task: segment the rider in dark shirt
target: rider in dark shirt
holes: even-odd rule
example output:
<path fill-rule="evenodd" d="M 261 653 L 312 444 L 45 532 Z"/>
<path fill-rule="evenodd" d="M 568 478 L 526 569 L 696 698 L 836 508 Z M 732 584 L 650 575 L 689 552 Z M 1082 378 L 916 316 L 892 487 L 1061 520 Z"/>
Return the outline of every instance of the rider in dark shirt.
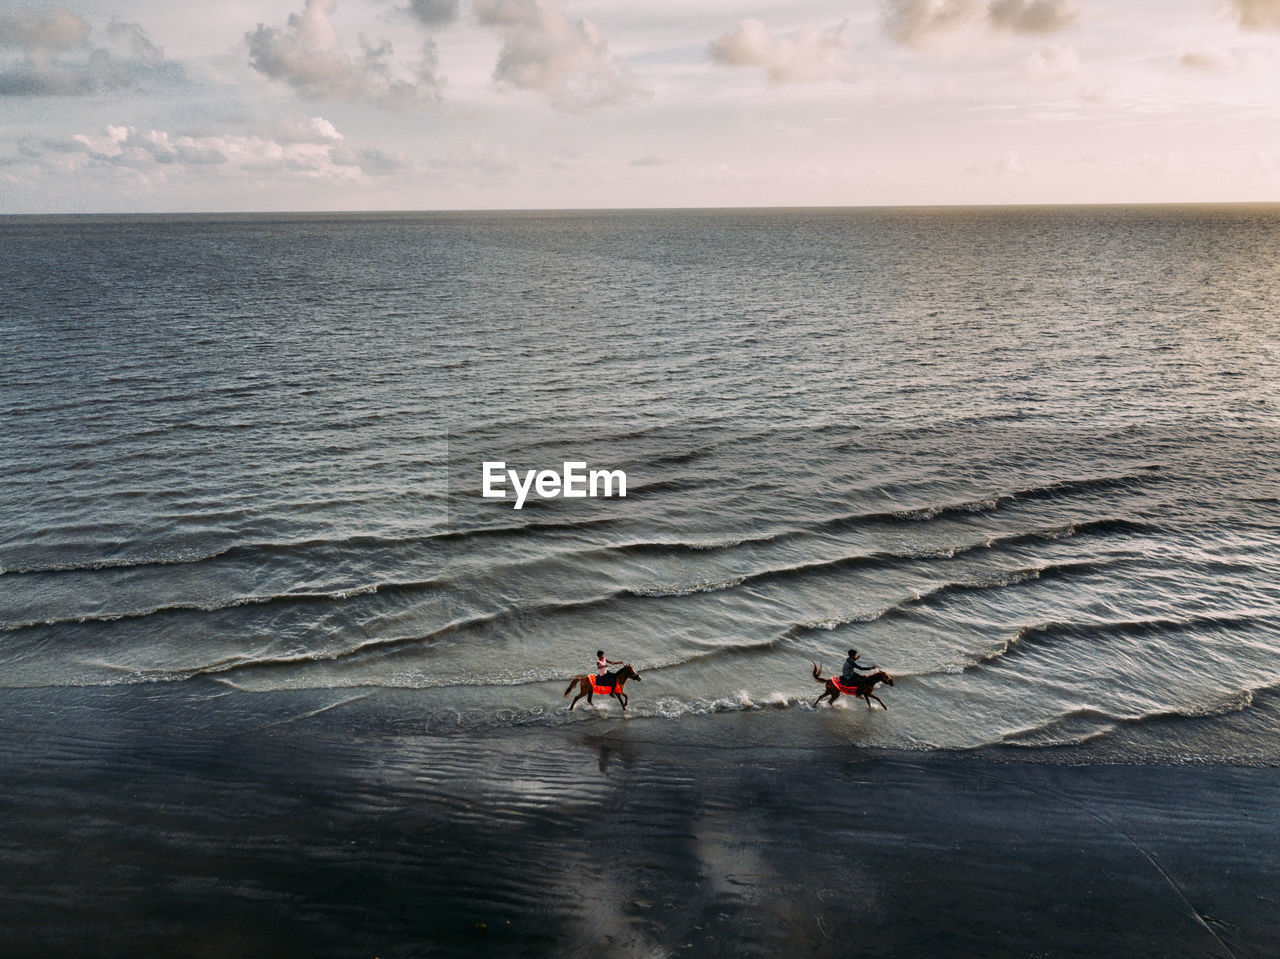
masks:
<path fill-rule="evenodd" d="M 841 671 L 840 681 L 841 685 L 854 685 L 858 679 L 856 671 L 870 672 L 876 668 L 872 666 L 863 666 L 857 662 L 859 654 L 857 650 L 851 648 Z"/>

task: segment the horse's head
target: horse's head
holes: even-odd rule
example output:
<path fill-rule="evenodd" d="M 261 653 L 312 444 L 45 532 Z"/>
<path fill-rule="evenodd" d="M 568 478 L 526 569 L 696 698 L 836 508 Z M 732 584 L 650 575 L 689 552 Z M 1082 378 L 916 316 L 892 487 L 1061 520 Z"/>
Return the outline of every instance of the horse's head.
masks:
<path fill-rule="evenodd" d="M 622 680 L 624 679 L 628 680 L 633 679 L 638 682 L 641 681 L 641 677 L 629 662 L 621 668 L 617 674 L 618 679 Z"/>
<path fill-rule="evenodd" d="M 877 680 L 889 686 L 895 686 L 894 681 L 892 677 L 883 671 L 878 671 L 871 677 L 873 680 Z"/>

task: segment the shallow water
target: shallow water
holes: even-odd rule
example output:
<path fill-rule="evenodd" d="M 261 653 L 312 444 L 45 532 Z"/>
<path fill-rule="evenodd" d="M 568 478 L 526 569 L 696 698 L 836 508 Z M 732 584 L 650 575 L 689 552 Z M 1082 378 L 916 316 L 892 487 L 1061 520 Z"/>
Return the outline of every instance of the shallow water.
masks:
<path fill-rule="evenodd" d="M 899 748 L 1058 747 L 1074 761 L 1154 758 L 1278 762 L 1280 423 L 1280 209 L 1247 207 L 42 219 L 0 221 L 0 328 L 7 346 L 0 389 L 0 684 L 71 709 L 87 687 L 163 682 L 258 703 L 258 694 L 298 690 L 316 710 L 371 694 L 433 731 L 615 722 L 616 703 L 565 712 L 564 683 L 592 666 L 597 648 L 640 669 L 627 717 L 659 730 L 700 714 L 699 735 L 731 741 L 743 732 L 728 716 L 784 708 L 860 745 Z M 481 463 L 494 458 L 528 470 L 575 460 L 628 472 L 626 499 L 532 500 L 521 510 L 478 496 Z M 811 713 L 814 662 L 835 673 L 850 645 L 896 678 L 883 712 L 845 703 Z"/>
<path fill-rule="evenodd" d="M 850 750 L 838 737 L 859 717 L 789 710 L 550 728 L 431 733 L 384 703 L 404 694 L 380 689 L 323 711 L 324 691 L 199 695 L 198 685 L 170 683 L 83 689 L 71 708 L 41 709 L 51 690 L 0 690 L 0 850 L 6 865 L 0 896 L 6 955 L 589 956 L 846 956 L 851 950 L 878 956 L 1263 957 L 1275 952 L 1280 828 L 1276 767 L 991 762 L 971 755 Z M 805 746 L 742 746 L 755 737 Z"/>

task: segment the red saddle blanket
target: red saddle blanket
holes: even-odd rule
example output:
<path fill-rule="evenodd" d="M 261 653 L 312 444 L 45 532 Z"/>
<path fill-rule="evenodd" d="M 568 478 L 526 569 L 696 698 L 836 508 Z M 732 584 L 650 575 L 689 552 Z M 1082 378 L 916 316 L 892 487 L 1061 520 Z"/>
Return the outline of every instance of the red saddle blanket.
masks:
<path fill-rule="evenodd" d="M 832 676 L 830 680 L 842 694 L 856 696 L 861 695 L 861 688 L 857 686 L 852 686 L 843 684 L 838 677 Z"/>
<path fill-rule="evenodd" d="M 609 695 L 615 692 L 617 686 L 611 685 L 602 685 L 597 683 L 595 677 L 590 677 L 593 695 Z"/>

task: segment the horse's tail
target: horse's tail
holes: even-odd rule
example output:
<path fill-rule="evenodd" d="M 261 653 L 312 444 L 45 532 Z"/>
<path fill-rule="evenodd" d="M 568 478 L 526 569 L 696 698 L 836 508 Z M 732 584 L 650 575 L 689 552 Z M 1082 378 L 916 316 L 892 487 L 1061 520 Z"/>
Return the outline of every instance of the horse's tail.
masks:
<path fill-rule="evenodd" d="M 820 674 L 820 666 L 815 662 L 813 664 L 813 678 L 820 683 L 824 683 L 828 680 Z"/>
<path fill-rule="evenodd" d="M 574 677 L 570 682 L 562 696 L 567 697 L 573 689 L 575 685 L 579 684 L 582 678 L 583 677 Z"/>

